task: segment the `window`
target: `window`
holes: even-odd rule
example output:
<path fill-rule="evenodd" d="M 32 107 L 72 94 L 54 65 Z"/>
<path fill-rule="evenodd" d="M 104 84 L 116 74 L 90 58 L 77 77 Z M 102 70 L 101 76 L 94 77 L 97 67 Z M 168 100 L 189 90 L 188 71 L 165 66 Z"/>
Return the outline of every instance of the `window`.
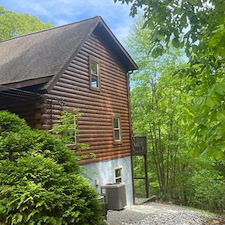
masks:
<path fill-rule="evenodd" d="M 114 179 L 115 183 L 119 183 L 123 182 L 123 168 L 121 167 L 117 168 L 115 168 Z"/>
<path fill-rule="evenodd" d="M 100 87 L 100 79 L 99 64 L 98 60 L 93 58 L 94 57 L 90 57 L 89 65 L 90 69 L 90 88 L 95 89 L 99 89 Z"/>
<path fill-rule="evenodd" d="M 118 116 L 114 116 L 113 119 L 113 132 L 114 142 L 116 143 L 120 143 L 121 141 L 121 132 L 120 121 L 120 117 Z"/>

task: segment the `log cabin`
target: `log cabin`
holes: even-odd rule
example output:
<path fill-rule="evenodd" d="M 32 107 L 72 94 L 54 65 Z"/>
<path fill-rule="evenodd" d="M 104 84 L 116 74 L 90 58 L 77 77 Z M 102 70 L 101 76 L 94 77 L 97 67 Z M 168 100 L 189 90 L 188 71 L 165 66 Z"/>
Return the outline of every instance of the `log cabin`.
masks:
<path fill-rule="evenodd" d="M 0 110 L 7 110 L 16 114 L 25 119 L 32 128 L 50 130 L 59 120 L 59 116 L 63 110 L 71 111 L 76 108 L 82 113 L 77 122 L 79 132 L 74 139 L 74 144 L 76 140 L 89 145 L 87 149 L 82 150 L 82 154 L 94 153 L 95 157 L 81 160 L 80 164 L 87 169 L 91 184 L 100 192 L 100 187 L 106 183 L 125 182 L 127 204 L 133 204 L 133 185 L 131 160 L 132 150 L 131 121 L 129 97 L 129 73 L 137 69 L 137 66 L 100 16 L 89 19 L 17 37 L 0 42 Z"/>

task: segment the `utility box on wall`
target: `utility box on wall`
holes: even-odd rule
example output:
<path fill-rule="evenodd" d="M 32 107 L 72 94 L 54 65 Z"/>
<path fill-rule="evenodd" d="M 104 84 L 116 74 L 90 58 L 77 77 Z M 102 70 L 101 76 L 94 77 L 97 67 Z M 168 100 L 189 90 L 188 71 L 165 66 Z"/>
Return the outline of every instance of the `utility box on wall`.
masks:
<path fill-rule="evenodd" d="M 125 184 L 123 183 L 112 183 L 101 186 L 101 195 L 105 196 L 106 198 L 107 209 L 112 210 L 119 210 L 123 209 L 126 205 L 126 195 Z"/>

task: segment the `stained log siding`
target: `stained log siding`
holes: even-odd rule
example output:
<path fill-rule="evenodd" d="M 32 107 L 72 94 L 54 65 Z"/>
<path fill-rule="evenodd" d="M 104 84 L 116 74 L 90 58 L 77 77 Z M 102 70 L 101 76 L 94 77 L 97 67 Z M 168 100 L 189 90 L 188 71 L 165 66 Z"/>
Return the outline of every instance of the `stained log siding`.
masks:
<path fill-rule="evenodd" d="M 79 109 L 83 115 L 78 119 L 79 138 L 78 138 L 79 142 L 87 144 L 89 148 L 82 151 L 82 154 L 96 153 L 96 158 L 90 158 L 80 161 L 84 164 L 104 160 L 127 156 L 131 155 L 130 129 L 129 118 L 129 109 L 127 87 L 127 74 L 120 64 L 108 50 L 97 35 L 92 34 L 77 54 L 73 61 L 69 65 L 48 96 L 52 101 L 51 107 L 46 107 L 46 112 L 42 115 L 46 122 L 43 126 L 44 129 L 48 129 L 51 127 L 50 120 L 53 124 L 58 122 L 58 117 L 63 109 Z M 100 63 L 100 91 L 90 89 L 89 82 L 89 56 L 92 56 L 98 59 Z M 115 114 L 120 115 L 121 120 L 122 144 L 114 144 L 113 138 L 112 117 Z M 60 105 L 58 99 L 63 99 L 63 104 Z"/>
<path fill-rule="evenodd" d="M 25 119 L 29 126 L 33 128 L 42 128 L 42 125 L 46 123 L 43 116 L 42 116 L 45 111 L 43 107 L 43 100 L 28 101 L 21 96 L 21 97 L 17 99 L 5 96 L 0 96 L 0 110 L 6 110 L 10 112 L 15 113 L 21 118 Z"/>

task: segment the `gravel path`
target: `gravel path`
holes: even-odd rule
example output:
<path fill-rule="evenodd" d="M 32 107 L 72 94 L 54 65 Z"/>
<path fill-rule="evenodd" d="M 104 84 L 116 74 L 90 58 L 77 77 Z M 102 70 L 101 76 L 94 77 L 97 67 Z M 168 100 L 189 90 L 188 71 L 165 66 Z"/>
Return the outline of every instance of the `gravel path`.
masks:
<path fill-rule="evenodd" d="M 153 202 L 149 202 L 141 205 L 137 205 L 129 206 L 125 207 L 125 209 L 118 211 L 108 211 L 107 222 L 111 225 L 203 225 L 206 220 L 213 217 L 205 213 L 173 205 L 163 204 Z"/>

